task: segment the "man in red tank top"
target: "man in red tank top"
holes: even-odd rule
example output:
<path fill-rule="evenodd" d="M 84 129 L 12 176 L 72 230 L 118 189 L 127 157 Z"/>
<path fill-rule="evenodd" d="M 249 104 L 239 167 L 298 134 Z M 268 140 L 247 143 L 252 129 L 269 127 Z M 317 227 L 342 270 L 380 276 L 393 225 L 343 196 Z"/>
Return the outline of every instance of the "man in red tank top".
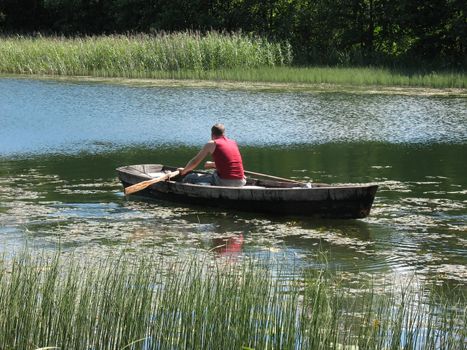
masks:
<path fill-rule="evenodd" d="M 225 135 L 225 128 L 223 124 L 215 124 L 211 129 L 211 139 L 194 158 L 190 160 L 184 168 L 179 168 L 180 175 L 184 176 L 197 167 L 202 160 L 210 153 L 214 161 L 208 161 L 204 164 L 206 169 L 216 169 L 213 175 L 205 175 L 193 173 L 185 177 L 184 182 L 197 183 L 209 183 L 215 185 L 222 186 L 239 187 L 245 185 L 246 182 L 244 174 L 242 159 L 237 144 L 234 140 L 228 139 Z"/>

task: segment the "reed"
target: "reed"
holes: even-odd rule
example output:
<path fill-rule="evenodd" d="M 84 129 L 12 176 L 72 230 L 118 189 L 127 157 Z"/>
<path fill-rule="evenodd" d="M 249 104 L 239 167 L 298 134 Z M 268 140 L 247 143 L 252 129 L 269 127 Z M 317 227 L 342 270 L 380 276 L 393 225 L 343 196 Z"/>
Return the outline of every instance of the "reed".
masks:
<path fill-rule="evenodd" d="M 171 72 L 185 70 L 194 72 L 242 67 L 248 68 L 283 65 L 291 62 L 291 47 L 286 44 L 272 43 L 260 37 L 249 36 L 238 33 L 228 34 L 209 32 L 203 35 L 197 32 L 182 32 L 170 34 L 162 33 L 155 35 L 119 35 L 69 38 L 59 37 L 8 37 L 0 39 L 0 73 L 70 75 L 87 75 L 117 77 L 150 77 L 157 72 Z"/>
<path fill-rule="evenodd" d="M 64 349 L 298 349 L 464 349 L 466 334 L 465 330 L 466 312 L 464 299 L 455 305 L 442 300 L 422 304 L 420 290 L 391 290 L 379 295 L 371 285 L 364 295 L 357 296 L 331 279 L 324 270 L 310 273 L 296 271 L 294 278 L 284 278 L 279 265 L 272 270 L 248 259 L 241 263 L 214 263 L 210 259 L 189 258 L 182 262 L 136 260 L 126 257 L 101 259 L 98 263 L 56 256 L 51 259 L 33 257 L 28 252 L 0 262 L 0 349 L 36 349 L 42 347 L 56 347 Z"/>
<path fill-rule="evenodd" d="M 70 38 L 60 37 L 27 37 L 17 36 L 0 38 L 0 73 L 9 74 L 23 74 L 136 78 L 218 80 L 307 84 L 330 84 L 364 86 L 394 86 L 444 88 L 467 88 L 467 75 L 463 72 L 408 72 L 379 68 L 307 67 L 293 67 L 292 47 L 287 43 L 272 43 L 264 38 L 245 35 L 240 33 L 228 33 L 209 32 L 203 35 L 197 32 L 180 32 L 171 34 L 161 33 L 154 35 L 118 35 Z"/>

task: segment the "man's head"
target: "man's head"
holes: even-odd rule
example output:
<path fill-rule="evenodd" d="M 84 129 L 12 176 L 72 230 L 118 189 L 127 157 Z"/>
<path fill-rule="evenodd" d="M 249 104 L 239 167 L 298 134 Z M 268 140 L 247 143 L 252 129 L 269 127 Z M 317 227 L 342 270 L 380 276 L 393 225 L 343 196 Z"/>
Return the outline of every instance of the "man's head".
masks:
<path fill-rule="evenodd" d="M 223 136 L 225 132 L 225 128 L 223 124 L 218 123 L 213 126 L 212 126 L 211 130 L 211 134 L 212 138 L 217 138 Z"/>

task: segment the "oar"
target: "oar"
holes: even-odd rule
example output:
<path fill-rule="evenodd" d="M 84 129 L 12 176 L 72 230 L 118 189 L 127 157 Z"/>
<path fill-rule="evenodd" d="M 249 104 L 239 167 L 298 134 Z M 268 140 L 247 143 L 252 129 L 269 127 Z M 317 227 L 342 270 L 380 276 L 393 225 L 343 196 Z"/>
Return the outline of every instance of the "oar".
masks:
<path fill-rule="evenodd" d="M 278 177 L 260 173 L 249 171 L 244 170 L 244 173 L 250 175 L 255 176 L 259 176 L 263 177 L 280 181 L 289 182 L 295 183 L 304 184 L 303 182 L 285 178 Z"/>
<path fill-rule="evenodd" d="M 178 170 L 176 171 L 170 172 L 164 175 L 154 179 L 148 180 L 126 187 L 124 190 L 125 195 L 128 195 L 142 190 L 155 183 L 169 179 L 178 175 L 179 175 L 179 171 Z"/>

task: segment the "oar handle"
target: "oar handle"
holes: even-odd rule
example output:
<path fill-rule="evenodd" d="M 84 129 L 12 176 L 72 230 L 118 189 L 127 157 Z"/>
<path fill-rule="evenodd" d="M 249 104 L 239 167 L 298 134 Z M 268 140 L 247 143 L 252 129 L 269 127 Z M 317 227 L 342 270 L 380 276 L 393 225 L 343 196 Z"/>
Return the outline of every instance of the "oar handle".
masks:
<path fill-rule="evenodd" d="M 142 190 L 152 185 L 153 184 L 169 179 L 178 175 L 179 175 L 179 171 L 178 170 L 176 171 L 170 172 L 164 175 L 154 179 L 148 180 L 126 187 L 124 190 L 125 195 L 128 195 Z"/>
<path fill-rule="evenodd" d="M 244 173 L 249 175 L 258 176 L 275 180 L 280 181 L 289 182 L 293 183 L 304 184 L 303 182 L 290 179 L 284 178 L 279 177 L 265 174 L 249 171 L 244 170 Z"/>

